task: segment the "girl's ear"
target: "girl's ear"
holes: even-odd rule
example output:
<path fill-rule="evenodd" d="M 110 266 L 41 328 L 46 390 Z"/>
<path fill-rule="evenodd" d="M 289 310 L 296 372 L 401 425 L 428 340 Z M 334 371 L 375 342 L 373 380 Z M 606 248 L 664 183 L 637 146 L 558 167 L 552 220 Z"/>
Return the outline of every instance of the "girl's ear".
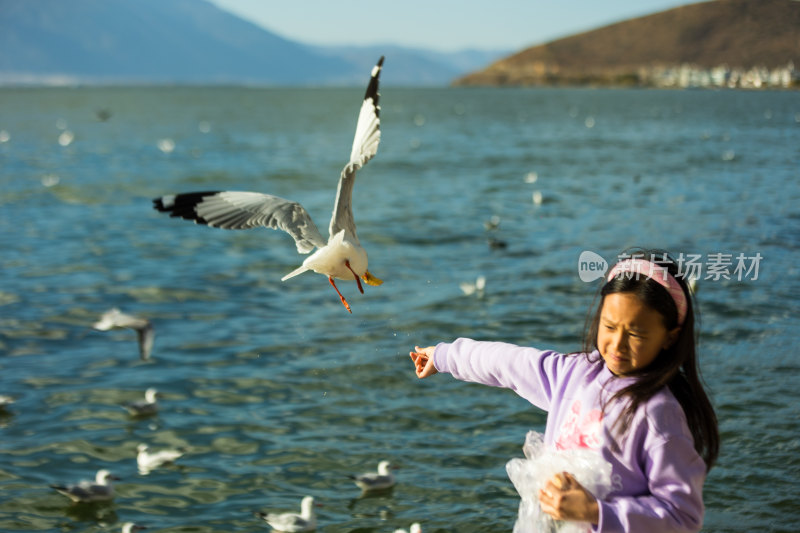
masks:
<path fill-rule="evenodd" d="M 680 332 L 681 327 L 679 326 L 672 330 L 668 331 L 665 341 L 662 347 L 663 351 L 669 348 L 674 344 L 677 339 Z"/>

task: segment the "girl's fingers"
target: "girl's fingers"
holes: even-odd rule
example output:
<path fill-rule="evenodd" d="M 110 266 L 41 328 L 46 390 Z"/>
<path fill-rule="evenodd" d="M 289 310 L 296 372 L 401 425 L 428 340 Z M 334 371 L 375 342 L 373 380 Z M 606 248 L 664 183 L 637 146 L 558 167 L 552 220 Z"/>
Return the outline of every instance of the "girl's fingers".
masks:
<path fill-rule="evenodd" d="M 414 364 L 417 375 L 419 375 L 424 369 L 427 360 L 424 355 L 416 352 L 412 352 L 409 354 Z"/>

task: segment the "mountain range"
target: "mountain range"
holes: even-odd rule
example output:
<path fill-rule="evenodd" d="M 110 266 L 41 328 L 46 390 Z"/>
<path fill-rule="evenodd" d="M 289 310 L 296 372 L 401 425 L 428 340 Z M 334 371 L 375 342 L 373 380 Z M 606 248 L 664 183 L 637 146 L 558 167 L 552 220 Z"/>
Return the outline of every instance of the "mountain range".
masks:
<path fill-rule="evenodd" d="M 272 85 L 361 85 L 364 77 L 381 55 L 387 55 L 383 84 L 406 85 L 446 85 L 454 78 L 486 65 L 511 51 L 465 51 L 446 53 L 393 46 L 353 47 L 316 47 L 289 40 L 229 13 L 204 0 L 0 0 L 0 84 L 249 84 Z"/>
<path fill-rule="evenodd" d="M 796 67 L 800 68 L 800 0 L 714 0 L 692 4 L 610 25 L 519 51 L 465 50 L 451 54 L 391 45 L 362 47 L 320 47 L 289 40 L 223 10 L 205 0 L 0 0 L 0 84 L 245 84 L 279 86 L 361 85 L 365 74 L 382 54 L 388 57 L 382 81 L 387 85 L 426 86 L 464 85 L 642 85 L 665 72 L 685 67 L 741 69 L 781 67 L 782 86 L 800 86 Z M 731 84 L 735 73 L 728 70 L 720 83 Z"/>

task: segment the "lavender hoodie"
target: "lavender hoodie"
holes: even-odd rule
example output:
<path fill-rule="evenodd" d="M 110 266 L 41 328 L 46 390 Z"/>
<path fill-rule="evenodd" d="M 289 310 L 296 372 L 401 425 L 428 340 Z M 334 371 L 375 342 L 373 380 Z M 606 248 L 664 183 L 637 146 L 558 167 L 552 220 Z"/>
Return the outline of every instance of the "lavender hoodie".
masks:
<path fill-rule="evenodd" d="M 499 342 L 482 342 L 461 338 L 450 344 L 438 344 L 434 354 L 434 365 L 439 372 L 449 373 L 460 380 L 511 389 L 534 405 L 548 412 L 544 444 L 560 449 L 586 447 L 598 450 L 611 463 L 613 488 L 607 497 L 599 502 L 600 516 L 594 531 L 605 533 L 628 532 L 645 533 L 700 531 L 704 511 L 702 489 L 706 474 L 706 465 L 696 450 L 681 406 L 666 387 L 637 410 L 625 435 L 617 438 L 618 448 L 613 445 L 618 428 L 611 428 L 625 405 L 621 402 L 610 403 L 602 413 L 603 402 L 636 378 L 616 377 L 609 371 L 598 353 L 567 355 Z"/>

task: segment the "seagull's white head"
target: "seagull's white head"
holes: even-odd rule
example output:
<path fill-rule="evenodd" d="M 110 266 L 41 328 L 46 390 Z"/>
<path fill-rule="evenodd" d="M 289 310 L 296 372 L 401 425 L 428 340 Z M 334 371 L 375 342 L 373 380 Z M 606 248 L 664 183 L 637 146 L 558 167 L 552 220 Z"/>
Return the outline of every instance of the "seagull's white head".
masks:
<path fill-rule="evenodd" d="M 106 469 L 102 469 L 97 472 L 96 477 L 96 483 L 101 485 L 105 485 L 109 484 L 111 480 L 117 480 L 121 479 L 113 475 L 112 475 L 110 471 Z"/>
<path fill-rule="evenodd" d="M 145 526 L 139 525 L 132 522 L 125 522 L 122 527 L 122 533 L 132 533 L 143 530 L 148 528 Z"/>
<path fill-rule="evenodd" d="M 394 469 L 397 468 L 393 465 L 392 465 L 390 461 L 384 460 L 379 463 L 378 468 L 378 473 L 382 475 L 389 475 L 390 471 L 390 469 Z"/>
<path fill-rule="evenodd" d="M 145 392 L 145 398 L 148 403 L 154 403 L 156 402 L 157 390 L 154 388 L 148 388 Z"/>
<path fill-rule="evenodd" d="M 315 504 L 313 496 L 305 496 L 301 502 L 301 514 L 304 518 L 309 519 L 314 516 L 314 508 Z"/>

